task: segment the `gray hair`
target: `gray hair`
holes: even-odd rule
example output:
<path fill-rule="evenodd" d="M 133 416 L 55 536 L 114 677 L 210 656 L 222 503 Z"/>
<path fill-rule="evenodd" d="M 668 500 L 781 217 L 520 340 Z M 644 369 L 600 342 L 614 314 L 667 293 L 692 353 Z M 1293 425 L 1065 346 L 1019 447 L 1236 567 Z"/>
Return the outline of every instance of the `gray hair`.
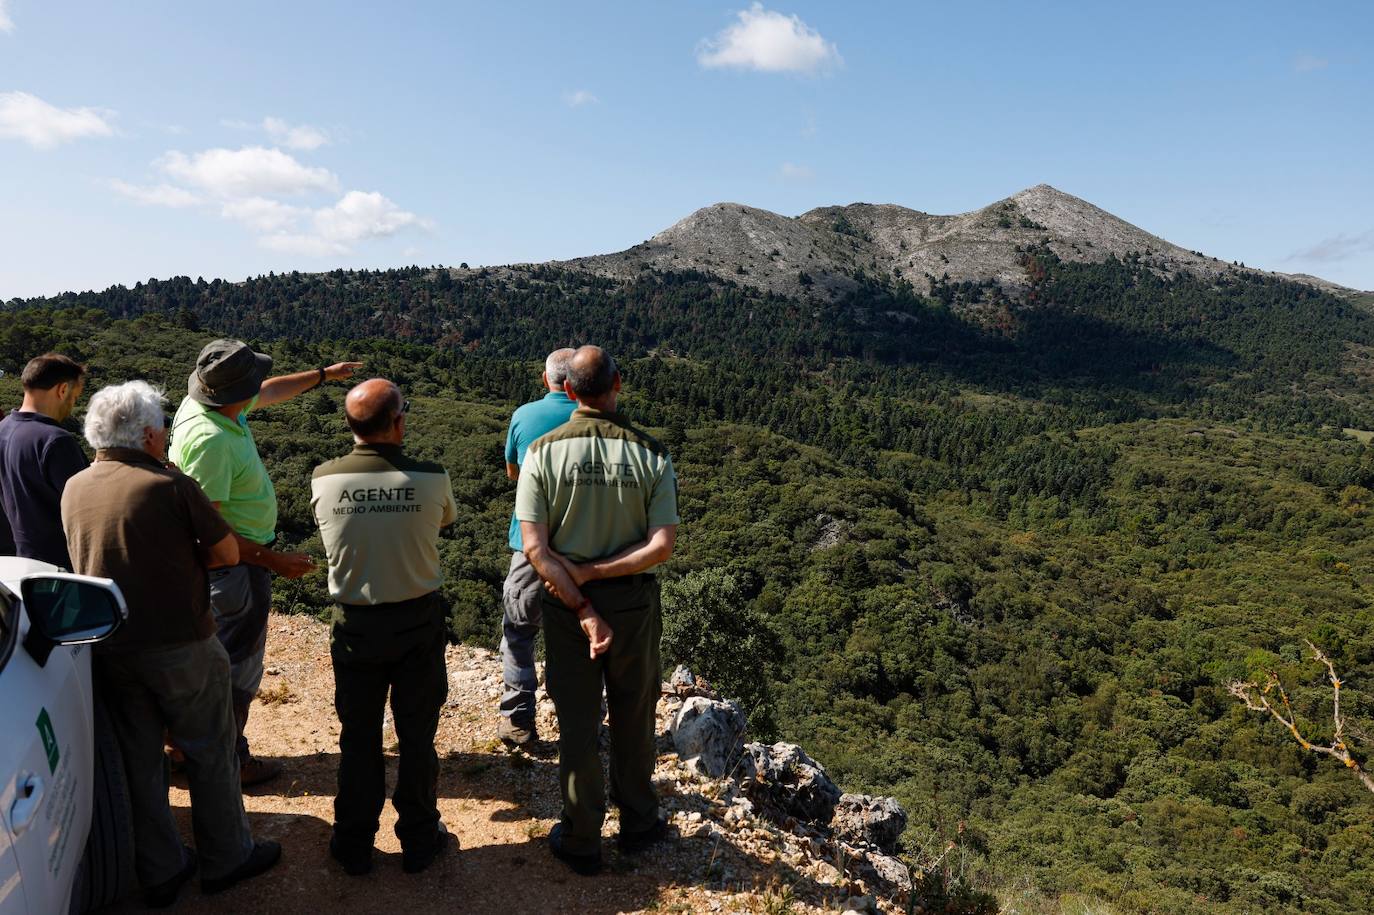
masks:
<path fill-rule="evenodd" d="M 569 365 L 571 358 L 576 350 L 572 348 L 561 348 L 549 354 L 545 362 L 545 373 L 549 384 L 561 390 L 564 382 L 567 378 L 569 373 Z"/>
<path fill-rule="evenodd" d="M 100 389 L 90 400 L 84 423 L 84 435 L 92 448 L 99 449 L 118 447 L 143 450 L 144 446 L 144 430 L 148 428 L 161 428 L 164 421 L 163 405 L 167 402 L 162 390 L 140 379 Z"/>

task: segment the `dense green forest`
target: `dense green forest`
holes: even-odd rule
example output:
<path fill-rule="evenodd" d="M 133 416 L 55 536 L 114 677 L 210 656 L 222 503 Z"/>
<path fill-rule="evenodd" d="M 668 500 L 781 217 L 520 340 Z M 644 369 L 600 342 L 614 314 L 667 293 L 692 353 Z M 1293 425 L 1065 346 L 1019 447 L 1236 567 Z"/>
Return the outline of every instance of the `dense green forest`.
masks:
<path fill-rule="evenodd" d="M 1332 722 L 1323 669 L 1304 657 L 1304 638 L 1327 650 L 1346 682 L 1341 697 L 1360 760 L 1374 730 L 1374 449 L 1342 431 L 1374 429 L 1367 369 L 1374 319 L 1355 303 L 1302 286 L 1236 272 L 1215 282 L 1157 275 L 1136 258 L 1085 266 L 1026 251 L 1027 293 L 1012 299 L 992 285 L 936 283 L 928 297 L 896 278 L 862 277 L 859 293 L 824 304 L 769 296 L 701 274 L 645 274 L 627 285 L 551 267 L 451 272 L 441 268 L 263 277 L 241 284 L 180 279 L 5 305 L 0 315 L 0 397 L 18 400 L 13 374 L 34 353 L 57 348 L 93 365 L 93 385 L 145 376 L 180 396 L 198 348 L 215 333 L 241 334 L 270 352 L 288 372 L 351 357 L 401 384 L 411 398 L 411 449 L 448 465 L 463 515 L 441 544 L 455 637 L 495 646 L 513 486 L 504 478 L 501 446 L 510 409 L 538 394 L 538 359 L 557 344 L 600 341 L 622 358 L 626 410 L 663 436 L 678 466 L 684 521 L 667 581 L 667 650 L 744 699 L 755 731 L 803 743 L 847 789 L 896 794 L 912 814 L 905 845 L 917 864 L 956 842 L 959 879 L 1043 911 L 1071 911 L 1076 901 L 1124 912 L 1362 912 L 1374 896 L 1374 797 L 1335 762 L 1312 754 L 1226 693 L 1228 682 L 1280 672 L 1310 737 L 1329 741 Z M 308 511 L 308 476 L 313 465 L 348 448 L 336 385 L 253 415 L 254 426 L 282 501 L 282 537 L 320 554 Z M 320 613 L 327 599 L 322 575 L 277 584 L 280 609 Z"/>

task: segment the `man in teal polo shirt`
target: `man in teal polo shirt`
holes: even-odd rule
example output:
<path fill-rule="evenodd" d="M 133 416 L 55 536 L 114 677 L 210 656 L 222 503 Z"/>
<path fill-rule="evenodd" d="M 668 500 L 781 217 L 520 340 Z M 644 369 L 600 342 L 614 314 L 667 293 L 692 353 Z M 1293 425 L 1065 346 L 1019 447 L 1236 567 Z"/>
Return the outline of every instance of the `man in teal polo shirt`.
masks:
<path fill-rule="evenodd" d="M 328 380 L 346 380 L 363 363 L 347 362 L 295 374 L 266 378 L 273 360 L 237 340 L 215 340 L 202 349 L 188 383 L 188 393 L 173 419 L 171 461 L 198 483 L 232 529 L 239 548 L 240 564 L 210 572 L 210 596 L 219 638 L 229 656 L 242 785 L 256 784 L 280 775 L 280 764 L 252 757 L 244 733 L 251 703 L 261 683 L 273 573 L 293 579 L 312 571 L 313 562 L 307 554 L 273 551 L 278 508 L 273 484 L 260 457 L 246 418 L 250 410 L 281 403 Z"/>
<path fill-rule="evenodd" d="M 501 719 L 498 731 L 501 740 L 513 745 L 525 746 L 537 739 L 535 716 L 535 692 L 537 685 L 535 666 L 535 643 L 541 624 L 540 592 L 541 580 L 524 555 L 520 526 L 513 512 L 509 530 L 509 544 L 513 553 L 503 589 L 503 636 L 499 647 L 503 662 L 504 690 L 500 704 Z M 534 440 L 564 424 L 572 414 L 577 404 L 564 392 L 568 361 L 575 352 L 571 347 L 554 351 L 546 359 L 543 381 L 549 392 L 541 399 L 521 406 L 513 413 L 506 442 L 505 459 L 508 479 L 517 480 L 529 446 Z"/>

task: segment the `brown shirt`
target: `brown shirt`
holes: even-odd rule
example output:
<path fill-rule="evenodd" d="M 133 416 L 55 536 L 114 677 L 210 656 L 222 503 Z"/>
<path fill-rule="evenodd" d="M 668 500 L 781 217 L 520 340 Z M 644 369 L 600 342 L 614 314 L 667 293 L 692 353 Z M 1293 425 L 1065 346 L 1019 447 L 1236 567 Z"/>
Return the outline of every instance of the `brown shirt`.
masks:
<path fill-rule="evenodd" d="M 231 529 L 194 480 L 179 471 L 167 468 L 142 450 L 113 448 L 98 451 L 93 465 L 68 480 L 61 502 L 62 519 L 75 572 L 114 579 L 122 591 L 129 611 L 127 622 L 104 647 L 121 650 L 171 645 L 204 639 L 216 632 L 209 601 L 208 575 L 202 552 L 231 533 Z"/>

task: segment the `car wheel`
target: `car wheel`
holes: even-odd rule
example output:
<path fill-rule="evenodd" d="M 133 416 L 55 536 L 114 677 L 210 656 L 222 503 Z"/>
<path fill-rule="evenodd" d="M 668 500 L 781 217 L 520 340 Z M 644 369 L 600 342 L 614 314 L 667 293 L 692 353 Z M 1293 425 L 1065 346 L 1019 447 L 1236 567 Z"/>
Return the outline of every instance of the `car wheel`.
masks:
<path fill-rule="evenodd" d="M 134 886 L 134 846 L 131 805 L 121 753 L 97 683 L 93 687 L 94 774 L 92 823 L 90 832 L 73 890 L 70 909 L 73 914 L 88 912 L 113 903 L 129 895 Z"/>

